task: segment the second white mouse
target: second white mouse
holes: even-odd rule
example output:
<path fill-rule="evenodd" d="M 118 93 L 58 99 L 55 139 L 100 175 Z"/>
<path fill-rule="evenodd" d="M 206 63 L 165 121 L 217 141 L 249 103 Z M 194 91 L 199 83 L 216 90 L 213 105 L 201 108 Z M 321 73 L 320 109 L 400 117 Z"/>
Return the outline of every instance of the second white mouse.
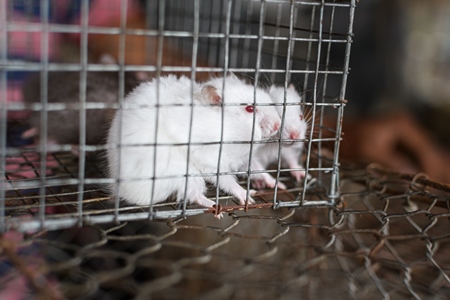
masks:
<path fill-rule="evenodd" d="M 278 143 L 269 143 L 265 144 L 261 147 L 257 148 L 252 159 L 252 170 L 266 170 L 270 164 L 277 163 L 279 151 L 281 151 L 281 160 L 282 166 L 292 169 L 303 169 L 302 165 L 300 161 L 304 145 L 304 142 L 298 141 L 287 141 L 281 143 L 281 150 Z M 291 83 L 286 90 L 286 105 L 283 128 L 282 132 L 280 132 L 282 140 L 304 140 L 308 126 L 300 105 L 301 97 L 297 92 Z M 253 187 L 258 189 L 267 188 L 274 188 L 276 183 L 275 177 L 268 173 L 255 173 L 250 176 Z M 274 103 L 280 104 L 284 104 L 284 88 L 277 86 L 271 86 L 269 92 Z M 290 173 L 298 183 L 305 175 L 305 170 L 292 170 Z M 277 110 L 281 118 L 283 114 L 283 105 L 278 105 Z M 278 182 L 278 188 L 283 189 L 287 188 L 282 182 Z"/>

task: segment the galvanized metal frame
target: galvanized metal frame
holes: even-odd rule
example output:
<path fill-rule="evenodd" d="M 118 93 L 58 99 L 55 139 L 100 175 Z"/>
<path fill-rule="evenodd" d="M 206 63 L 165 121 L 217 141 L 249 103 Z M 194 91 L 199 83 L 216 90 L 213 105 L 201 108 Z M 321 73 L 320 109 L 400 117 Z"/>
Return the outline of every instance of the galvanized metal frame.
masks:
<path fill-rule="evenodd" d="M 215 24 L 219 26 L 211 32 L 200 27 L 200 0 L 194 0 L 192 20 L 186 18 L 184 22 L 179 22 L 181 26 L 193 26 L 194 30 L 167 29 L 164 9 L 168 3 L 181 9 L 188 9 L 186 3 L 159 0 L 158 23 L 156 29 L 126 29 L 126 2 L 122 1 L 121 28 L 104 28 L 88 26 L 88 0 L 83 0 L 80 25 L 49 24 L 48 19 L 48 9 L 41 9 L 42 26 L 28 26 L 8 21 L 6 9 L 2 9 L 0 39 L 2 47 L 0 84 L 2 92 L 0 155 L 0 175 L 5 178 L 6 156 L 19 154 L 20 149 L 6 148 L 6 137 L 7 130 L 6 117 L 8 111 L 34 110 L 41 111 L 41 127 L 46 133 L 47 111 L 67 109 L 70 105 L 63 103 L 47 103 L 47 81 L 48 72 L 60 70 L 80 72 L 80 103 L 72 105 L 85 113 L 80 113 L 80 154 L 77 178 L 46 178 L 46 155 L 41 155 L 39 178 L 14 183 L 15 187 L 9 187 L 7 181 L 3 180 L 0 195 L 0 227 L 3 231 L 13 228 L 23 231 L 41 228 L 54 229 L 89 223 L 119 222 L 129 220 L 171 218 L 203 213 L 206 209 L 188 209 L 185 202 L 175 210 L 161 211 L 157 209 L 162 204 L 150 204 L 146 211 L 129 213 L 116 197 L 113 211 L 100 216 L 83 209 L 85 185 L 113 183 L 113 178 L 85 178 L 85 153 L 105 148 L 105 146 L 86 146 L 85 139 L 86 110 L 94 108 L 118 108 L 123 106 L 123 99 L 113 106 L 102 103 L 86 103 L 86 77 L 88 71 L 119 71 L 121 80 L 127 71 L 168 72 L 190 72 L 193 78 L 197 72 L 234 72 L 254 74 L 255 86 L 259 84 L 260 75 L 270 74 L 272 82 L 277 74 L 284 75 L 283 87 L 287 88 L 292 76 L 304 74 L 304 89 L 308 86 L 309 76 L 313 75 L 311 98 L 304 98 L 304 107 L 310 107 L 312 112 L 312 123 L 323 125 L 323 108 L 337 108 L 337 124 L 334 138 L 313 137 L 313 129 L 305 141 L 306 157 L 305 166 L 306 172 L 318 172 L 319 182 L 323 179 L 322 174 L 331 173 L 327 198 L 318 200 L 307 199 L 306 192 L 313 182 L 305 179 L 296 201 L 280 202 L 275 194 L 272 207 L 323 206 L 333 206 L 339 195 L 339 163 L 338 156 L 344 108 L 345 93 L 353 31 L 353 21 L 356 2 L 352 0 L 347 2 L 325 1 L 285 1 L 281 0 L 249 1 L 222 0 L 217 2 L 226 8 L 224 21 Z M 7 71 L 39 71 L 41 75 L 41 102 L 30 105 L 14 102 L 9 104 L 6 99 Z M 19 30 L 29 32 L 45 32 L 41 44 L 41 62 L 15 61 L 7 58 L 8 33 Z M 39 207 L 37 216 L 27 220 L 13 217 L 6 219 L 5 202 L 5 190 L 39 187 Z M 156 37 L 160 40 L 156 65 L 136 66 L 124 65 L 126 35 L 136 35 Z M 81 33 L 80 64 L 52 62 L 48 61 L 48 36 L 49 32 L 72 33 Z M 118 65 L 104 65 L 88 63 L 87 36 L 92 33 L 120 35 L 120 46 Z M 46 216 L 46 188 L 60 185 L 77 185 L 77 213 L 60 216 Z M 182 48 L 191 53 L 192 66 L 162 66 L 162 41 L 166 38 L 189 38 L 190 42 Z M 200 39 L 219 42 L 208 46 L 223 63 L 223 67 L 195 67 L 199 53 Z M 310 165 L 313 143 L 317 143 L 320 156 L 321 142 L 334 141 L 334 154 L 331 167 L 322 165 L 320 158 L 317 167 Z M 299 6 L 311 10 L 309 33 L 307 37 L 296 37 Z M 335 8 L 348 10 L 348 27 L 345 34 L 334 34 L 333 29 Z M 294 48 L 295 43 L 309 43 L 305 69 L 296 69 L 293 64 Z M 341 76 L 341 85 L 337 101 L 327 101 L 323 98 L 327 91 L 327 80 L 330 75 Z M 275 35 L 265 34 L 265 7 L 271 3 L 277 6 Z M 338 70 L 329 68 L 329 61 L 332 45 L 345 45 L 342 68 Z M 262 62 L 262 48 L 264 42 L 274 42 L 273 53 L 268 69 Z M 282 7 L 289 7 L 288 35 L 281 33 Z M 284 68 L 277 67 L 277 56 L 283 42 L 288 42 Z M 249 51 L 245 52 L 255 41 L 257 45 L 256 65 L 246 65 L 244 60 L 249 59 Z M 186 170 L 185 177 L 213 175 L 217 176 L 235 174 L 247 174 L 251 173 L 250 168 L 244 172 L 218 172 L 214 174 L 193 174 Z M 260 4 L 260 13 L 257 33 L 252 31 L 252 10 Z M 247 8 L 247 20 L 234 20 L 231 15 Z M 46 137 L 44 133 L 38 152 L 47 154 Z M 324 28 L 325 11 L 331 11 L 329 28 Z M 271 170 L 279 181 L 281 166 L 279 157 L 277 170 Z M 217 205 L 223 197 L 218 187 L 214 198 Z M 236 49 L 242 42 L 245 47 L 243 56 Z M 124 85 L 122 80 L 118 88 L 120 94 L 124 96 Z M 69 145 L 61 145 L 61 151 L 71 150 Z M 48 8 L 49 1 L 41 0 L 41 5 Z M 325 66 L 321 63 L 324 57 L 322 52 L 325 52 Z M 195 105 L 190 103 L 191 115 Z M 326 51 L 322 50 L 323 45 L 327 45 Z M 259 141 L 248 141 L 253 145 Z M 323 75 L 323 82 L 318 81 Z"/>

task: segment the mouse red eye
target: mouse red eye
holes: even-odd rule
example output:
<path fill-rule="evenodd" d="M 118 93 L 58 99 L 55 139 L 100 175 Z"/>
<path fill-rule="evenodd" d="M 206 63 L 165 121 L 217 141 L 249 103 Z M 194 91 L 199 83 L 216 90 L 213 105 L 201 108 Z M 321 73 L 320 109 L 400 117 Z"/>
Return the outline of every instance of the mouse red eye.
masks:
<path fill-rule="evenodd" d="M 256 108 L 252 105 L 249 105 L 245 107 L 245 110 L 249 113 L 253 113 L 255 109 Z"/>
<path fill-rule="evenodd" d="M 303 119 L 303 115 L 300 115 L 299 117 L 301 122 Z"/>

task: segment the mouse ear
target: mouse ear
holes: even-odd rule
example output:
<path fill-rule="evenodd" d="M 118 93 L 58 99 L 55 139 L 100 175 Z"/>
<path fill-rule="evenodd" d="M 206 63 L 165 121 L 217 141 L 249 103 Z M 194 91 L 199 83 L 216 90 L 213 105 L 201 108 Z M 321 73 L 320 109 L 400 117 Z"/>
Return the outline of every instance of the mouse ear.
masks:
<path fill-rule="evenodd" d="M 148 81 L 150 79 L 148 74 L 146 72 L 142 71 L 137 71 L 136 73 L 135 71 L 135 75 L 134 73 L 136 79 L 140 81 Z"/>
<path fill-rule="evenodd" d="M 295 91 L 295 87 L 291 82 L 288 87 L 288 89 L 293 90 Z"/>
<path fill-rule="evenodd" d="M 100 56 L 99 61 L 100 64 L 108 65 L 112 65 L 117 64 L 115 57 L 108 53 L 104 53 Z"/>
<path fill-rule="evenodd" d="M 233 72 L 229 71 L 227 73 L 227 77 L 229 77 L 233 79 L 240 80 Z"/>
<path fill-rule="evenodd" d="M 204 99 L 208 100 L 206 101 L 212 104 L 220 104 L 221 100 L 221 96 L 217 93 L 217 89 L 214 86 L 210 85 L 206 85 L 202 88 L 202 92 L 201 93 Z"/>

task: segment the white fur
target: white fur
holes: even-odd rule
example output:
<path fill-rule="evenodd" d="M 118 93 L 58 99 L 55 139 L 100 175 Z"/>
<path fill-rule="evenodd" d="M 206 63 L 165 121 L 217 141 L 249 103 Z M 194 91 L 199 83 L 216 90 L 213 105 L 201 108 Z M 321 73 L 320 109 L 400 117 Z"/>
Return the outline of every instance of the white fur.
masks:
<path fill-rule="evenodd" d="M 112 194 L 118 193 L 119 197 L 135 204 L 144 205 L 161 202 L 167 199 L 170 195 L 175 194 L 178 201 L 185 199 L 209 208 L 216 203 L 205 197 L 205 180 L 216 185 L 216 176 L 203 177 L 209 173 L 216 174 L 217 170 L 221 137 L 222 107 L 217 105 L 213 106 L 206 87 L 212 87 L 221 98 L 224 78 L 216 78 L 204 83 L 194 83 L 194 104 L 206 104 L 210 106 L 194 106 L 191 136 L 189 140 L 190 117 L 191 106 L 176 106 L 148 107 L 156 104 L 158 80 L 149 81 L 140 85 L 124 100 L 125 104 L 142 105 L 140 108 L 120 109 L 116 114 L 109 132 L 107 142 L 111 148 L 107 150 L 108 168 L 110 177 L 121 180 L 118 184 L 111 187 Z M 244 106 L 224 106 L 223 142 L 235 141 L 249 142 L 252 138 L 253 114 L 246 111 Z M 163 105 L 191 104 L 191 79 L 170 75 L 159 79 L 159 103 Z M 220 172 L 230 172 L 240 170 L 244 164 L 248 164 L 250 144 L 223 144 L 220 162 Z M 225 77 L 224 103 L 253 103 L 254 87 L 247 85 L 233 75 Z M 260 140 L 276 133 L 272 127 L 279 125 L 280 120 L 275 108 L 268 106 L 257 108 L 253 140 Z M 226 192 L 237 197 L 242 205 L 246 200 L 246 191 L 238 184 L 234 175 L 222 175 L 219 180 L 218 186 Z M 270 103 L 270 96 L 259 87 L 256 92 L 257 103 Z M 197 174 L 188 178 L 187 194 L 185 194 L 186 177 L 161 178 L 160 177 L 185 175 L 188 166 L 190 175 Z M 155 146 L 145 144 L 156 144 L 156 160 L 154 164 Z M 190 145 L 189 164 L 187 158 L 189 141 Z M 184 144 L 180 146 L 162 145 L 160 144 Z M 157 115 L 158 119 L 157 135 L 155 135 Z M 195 143 L 214 143 L 216 144 L 199 145 Z M 112 148 L 119 143 L 121 148 Z M 253 199 L 249 198 L 249 202 L 253 204 Z M 122 132 L 119 137 L 119 126 Z"/>
<path fill-rule="evenodd" d="M 282 140 L 301 139 L 305 139 L 307 128 L 307 124 L 304 118 L 300 105 L 286 105 L 286 109 L 284 119 L 284 127 L 281 136 Z M 266 170 L 270 164 L 278 162 L 279 143 L 268 143 L 256 149 L 252 161 L 252 170 Z M 286 142 L 281 144 L 281 158 L 282 166 L 292 169 L 302 168 L 302 164 L 299 161 L 303 150 L 304 142 Z M 250 176 L 253 188 L 266 188 L 264 187 L 274 188 L 276 181 L 274 177 L 268 173 L 257 173 Z M 271 86 L 269 93 L 274 103 L 284 104 L 284 87 Z M 301 103 L 301 97 L 291 84 L 286 91 L 286 103 Z M 301 170 L 295 170 L 290 172 L 294 178 L 299 182 L 305 175 L 305 171 Z M 283 106 L 277 106 L 278 112 L 281 118 L 283 114 Z M 286 185 L 278 181 L 278 187 L 282 189 L 286 189 Z M 301 114 L 302 120 L 299 119 Z M 292 135 L 297 136 L 299 137 L 292 137 Z"/>

